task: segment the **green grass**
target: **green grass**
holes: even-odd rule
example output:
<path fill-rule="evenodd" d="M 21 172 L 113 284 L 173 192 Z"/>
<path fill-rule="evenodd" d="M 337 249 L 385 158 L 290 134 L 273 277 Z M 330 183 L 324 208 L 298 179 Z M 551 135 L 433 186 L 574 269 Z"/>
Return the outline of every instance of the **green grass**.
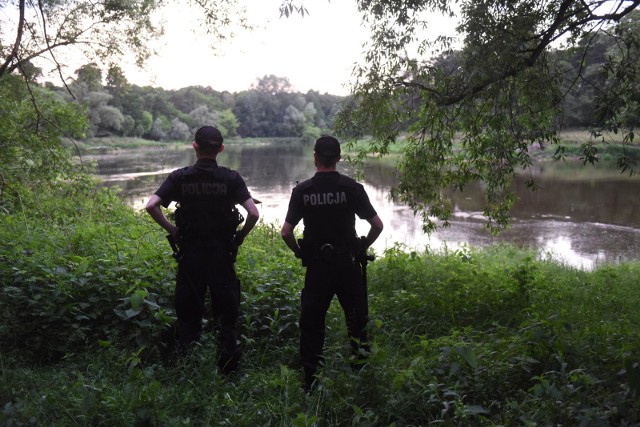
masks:
<path fill-rule="evenodd" d="M 67 145 L 75 152 L 79 151 L 81 154 L 102 153 L 123 149 L 182 146 L 185 147 L 190 147 L 190 141 L 154 141 L 140 138 L 130 137 L 122 137 L 115 136 L 111 137 L 90 138 L 82 140 L 67 141 Z M 275 144 L 296 144 L 300 142 L 300 138 L 287 137 L 273 138 L 247 138 L 236 137 L 224 139 L 228 143 L 248 145 Z"/>
<path fill-rule="evenodd" d="M 578 130 L 566 130 L 559 133 L 559 140 L 560 144 L 566 146 L 566 152 L 569 157 L 573 156 L 578 157 L 581 155 L 579 151 L 582 144 L 592 141 L 598 149 L 602 161 L 610 161 L 615 159 L 624 152 L 637 158 L 640 157 L 640 146 L 637 142 L 634 144 L 623 144 L 623 140 L 621 134 L 607 134 L 597 139 L 593 139 L 588 131 Z M 344 150 L 346 154 L 356 155 L 359 151 L 366 150 L 370 156 L 375 156 L 379 153 L 373 148 L 375 146 L 370 138 L 366 137 L 357 142 L 348 144 Z M 544 150 L 539 150 L 535 146 L 531 151 L 534 158 L 541 160 L 551 160 L 557 147 L 553 145 L 547 145 Z M 387 155 L 392 158 L 395 158 L 403 152 L 406 142 L 403 138 L 399 138 L 397 142 L 389 145 Z"/>
<path fill-rule="evenodd" d="M 363 372 L 350 370 L 344 319 L 335 300 L 327 318 L 326 361 L 317 391 L 307 397 L 302 391 L 301 370 L 298 358 L 298 313 L 304 270 L 284 245 L 275 226 L 261 224 L 243 245 L 236 267 L 243 286 L 241 338 L 243 353 L 241 377 L 225 378 L 215 370 L 215 347 L 209 331 L 199 347 L 188 358 L 176 361 L 172 348 L 174 262 L 162 231 L 147 216 L 131 211 L 112 194 L 89 185 L 79 188 L 60 186 L 18 212 L 0 212 L 0 283 L 0 425 L 93 425 L 118 426 L 231 425 L 236 426 L 429 425 L 637 425 L 640 421 L 640 294 L 640 263 L 602 266 L 591 272 L 536 258 L 533 253 L 508 246 L 424 253 L 406 252 L 400 245 L 383 253 L 369 266 L 370 324 L 374 353 Z"/>
<path fill-rule="evenodd" d="M 174 145 L 185 145 L 185 141 L 174 141 L 168 142 L 154 141 L 140 138 L 130 137 L 102 137 L 98 138 L 91 138 L 84 140 L 75 140 L 72 142 L 67 141 L 67 145 L 71 147 L 74 152 L 78 150 L 81 154 L 85 154 L 95 152 L 102 152 L 102 153 L 120 149 L 133 148 L 156 147 L 162 146 L 163 147 Z"/>

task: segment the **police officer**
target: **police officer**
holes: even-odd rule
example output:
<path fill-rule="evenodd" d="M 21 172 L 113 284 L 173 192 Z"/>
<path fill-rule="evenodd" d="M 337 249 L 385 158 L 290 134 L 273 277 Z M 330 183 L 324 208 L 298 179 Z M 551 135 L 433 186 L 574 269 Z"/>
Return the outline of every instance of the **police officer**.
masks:
<path fill-rule="evenodd" d="M 243 179 L 237 172 L 217 165 L 217 155 L 224 151 L 223 138 L 219 130 L 212 126 L 204 126 L 197 130 L 193 144 L 197 157 L 195 165 L 173 171 L 149 200 L 145 208 L 153 219 L 166 230 L 175 241 L 179 242 L 180 252 L 175 294 L 175 307 L 178 320 L 179 348 L 183 352 L 200 339 L 207 287 L 211 292 L 214 324 L 218 346 L 218 368 L 225 374 L 233 372 L 237 369 L 240 356 L 236 328 L 240 303 L 240 287 L 234 268 L 235 255 L 239 246 L 258 221 L 259 213 Z M 166 207 L 173 201 L 177 202 L 174 225 L 164 216 L 161 206 Z M 238 203 L 246 210 L 247 216 L 241 229 L 236 230 L 243 219 L 236 207 Z"/>
<path fill-rule="evenodd" d="M 314 144 L 315 175 L 310 179 L 300 183 L 293 189 L 281 235 L 287 245 L 307 268 L 301 303 L 300 328 L 301 332 L 300 351 L 305 377 L 305 390 L 310 391 L 316 378 L 318 366 L 322 365 L 326 314 L 335 293 L 344 312 L 352 348 L 353 358 L 368 353 L 366 325 L 368 321 L 366 288 L 359 259 L 382 232 L 383 224 L 372 205 L 362 185 L 335 170 L 340 157 L 340 142 L 332 136 L 321 136 Z M 355 227 L 355 215 L 371 224 L 366 237 L 358 238 Z M 293 231 L 301 219 L 304 225 L 303 239 L 298 243 Z"/>

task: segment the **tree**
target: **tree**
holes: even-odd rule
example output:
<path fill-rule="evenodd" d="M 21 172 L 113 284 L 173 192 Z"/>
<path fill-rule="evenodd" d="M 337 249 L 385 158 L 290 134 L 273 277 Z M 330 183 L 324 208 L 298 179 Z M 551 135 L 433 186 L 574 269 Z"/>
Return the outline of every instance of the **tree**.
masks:
<path fill-rule="evenodd" d="M 78 104 L 68 103 L 48 90 L 36 86 L 32 87 L 16 76 L 12 75 L 0 79 L 0 163 L 0 213 L 4 214 L 33 206 L 35 189 L 40 189 L 49 192 L 54 188 L 76 176 L 78 171 L 77 167 L 68 161 L 70 144 L 63 144 L 82 135 L 88 123 Z"/>
<path fill-rule="evenodd" d="M 154 119 L 150 134 L 151 139 L 158 141 L 165 140 L 167 137 L 167 131 L 170 129 L 171 125 L 165 117 L 161 116 Z"/>
<path fill-rule="evenodd" d="M 638 113 L 638 31 L 624 30 L 625 22 L 640 5 L 640 1 L 568 0 L 465 0 L 457 2 L 442 0 L 358 0 L 358 5 L 372 31 L 365 61 L 353 71 L 357 79 L 352 88 L 350 98 L 340 113 L 335 126 L 340 135 L 356 139 L 363 134 L 373 135 L 374 143 L 360 155 L 374 152 L 384 155 L 392 144 L 405 135 L 407 142 L 399 166 L 399 183 L 391 194 L 422 216 L 425 232 L 448 223 L 454 206 L 442 190 L 452 188 L 461 192 L 469 183 L 481 181 L 485 189 L 487 227 L 496 231 L 508 226 L 509 212 L 515 200 L 510 184 L 518 169 L 528 169 L 531 164 L 530 147 L 555 144 L 558 159 L 565 153 L 557 137 L 560 128 L 557 120 L 565 93 L 561 91 L 563 83 L 577 84 L 583 77 L 583 68 L 563 69 L 552 52 L 563 42 L 570 46 L 582 45 L 583 58 L 592 46 L 588 41 L 603 33 L 616 34 L 617 53 L 608 52 L 605 68 L 609 87 L 595 98 L 596 120 L 592 129 L 595 138 L 607 131 L 624 132 L 626 143 L 633 140 L 633 128 L 620 117 L 630 117 L 628 107 Z M 448 37 L 426 38 L 429 22 L 433 22 L 433 10 L 457 18 L 460 46 Z M 586 164 L 598 161 L 591 139 L 582 146 L 582 155 Z M 621 170 L 634 171 L 634 158 L 620 159 Z M 532 176 L 528 183 L 533 190 L 536 186 Z"/>
<path fill-rule="evenodd" d="M 285 114 L 283 118 L 283 129 L 286 133 L 287 136 L 301 136 L 306 122 L 306 118 L 305 115 L 292 105 L 289 105 L 285 111 Z"/>
<path fill-rule="evenodd" d="M 135 136 L 141 136 L 150 132 L 153 121 L 153 115 L 146 109 L 145 102 L 145 89 L 137 86 L 131 86 L 121 98 L 121 108 L 124 115 L 129 116 L 134 120 L 134 125 L 130 135 Z"/>
<path fill-rule="evenodd" d="M 0 115 L 0 203 L 5 213 L 12 200 L 26 201 L 43 181 L 49 181 L 50 187 L 66 180 L 77 167 L 63 141 L 84 134 L 86 120 L 78 105 L 73 105 L 56 96 L 50 91 L 44 91 L 34 82 L 40 72 L 34 64 L 49 63 L 71 94 L 67 83 L 68 65 L 65 53 L 72 53 L 71 57 L 77 58 L 80 52 L 84 63 L 97 64 L 96 69 L 101 70 L 104 64 L 117 63 L 125 53 L 132 53 L 140 66 L 151 53 L 148 43 L 162 33 L 162 28 L 152 22 L 153 13 L 173 1 L 169 0 L 106 0 L 6 1 L 0 0 Z M 244 13 L 237 0 L 195 0 L 189 4 L 200 9 L 203 27 L 215 37 L 225 37 L 228 26 L 237 23 L 246 27 Z M 155 130 L 147 108 L 134 109 L 129 120 L 112 107 L 104 106 L 102 118 L 108 118 L 109 126 L 133 128 L 133 133 L 153 131 L 155 136 L 163 136 L 163 122 L 158 118 Z M 91 73 L 84 75 L 86 71 L 96 71 L 88 68 L 78 70 L 85 77 L 97 77 Z M 94 92 L 95 88 L 86 87 L 84 92 Z M 183 2 L 172 0 L 179 6 Z M 18 81 L 16 75 L 21 76 L 22 82 Z"/>
<path fill-rule="evenodd" d="M 293 90 L 288 78 L 284 77 L 280 77 L 273 75 L 266 75 L 260 78 L 252 85 L 251 89 L 264 94 L 274 95 L 285 92 L 285 93 L 289 93 Z"/>
<path fill-rule="evenodd" d="M 171 122 L 171 127 L 167 135 L 168 139 L 176 141 L 185 141 L 189 139 L 191 135 L 191 133 L 188 125 L 175 117 Z"/>
<path fill-rule="evenodd" d="M 171 94 L 169 98 L 178 110 L 187 113 L 201 106 L 205 106 L 210 110 L 219 110 L 223 109 L 223 104 L 221 100 L 212 93 L 207 93 L 200 87 L 193 87 L 189 87 L 180 89 Z"/>
<path fill-rule="evenodd" d="M 209 108 L 205 105 L 201 105 L 188 113 L 194 128 L 194 133 L 197 128 L 206 125 L 211 125 L 216 122 L 216 117 L 214 113 L 209 111 Z"/>
<path fill-rule="evenodd" d="M 112 96 L 112 104 L 118 108 L 122 109 L 125 98 L 129 91 L 131 85 L 129 83 L 122 69 L 116 65 L 111 65 L 108 70 L 106 78 L 106 89 Z"/>
<path fill-rule="evenodd" d="M 640 123 L 640 11 L 635 11 L 621 19 L 620 23 L 614 27 L 610 37 L 614 41 L 607 51 L 607 58 L 602 71 L 605 83 L 595 95 L 595 121 L 598 125 L 594 132 L 622 132 L 625 136 L 625 141 L 632 142 L 634 135 L 633 131 Z M 633 159 L 628 153 L 623 153 L 618 160 L 618 166 L 624 171 L 628 170 L 632 172 L 636 171 L 637 159 Z"/>
<path fill-rule="evenodd" d="M 152 128 L 153 124 L 153 117 L 151 113 L 147 111 L 142 111 L 140 115 L 140 119 L 136 121 L 136 126 L 134 130 L 134 135 L 141 136 L 150 132 Z"/>
<path fill-rule="evenodd" d="M 286 79 L 273 76 L 265 77 L 259 80 L 253 85 L 251 90 L 240 92 L 237 96 L 233 111 L 236 117 L 241 117 L 241 122 L 237 132 L 242 136 L 247 137 L 267 137 L 278 136 L 278 132 L 277 125 L 281 122 L 286 106 L 283 107 L 278 96 L 288 92 L 283 92 L 283 90 L 290 90 L 290 85 Z"/>
<path fill-rule="evenodd" d="M 216 123 L 226 139 L 228 136 L 229 138 L 237 136 L 237 130 L 239 126 L 239 122 L 231 109 L 225 109 L 219 113 L 217 118 Z"/>
<path fill-rule="evenodd" d="M 32 83 L 36 83 L 38 79 L 42 76 L 42 68 L 36 66 L 29 61 L 22 63 L 21 71 L 24 78 L 26 82 Z"/>
<path fill-rule="evenodd" d="M 314 120 L 314 124 L 321 129 L 327 130 L 331 128 L 333 124 L 333 118 L 337 113 L 343 101 L 343 97 L 327 94 L 321 95 L 316 91 L 308 91 L 306 95 L 305 94 L 306 101 L 312 103 L 315 110 Z"/>
<path fill-rule="evenodd" d="M 98 66 L 94 63 L 90 63 L 82 66 L 76 70 L 77 80 L 76 78 L 76 83 L 84 89 L 88 91 L 97 91 L 102 89 L 102 72 Z"/>
<path fill-rule="evenodd" d="M 241 119 L 238 129 L 238 134 L 244 137 L 258 136 L 258 112 L 259 108 L 258 95 L 255 91 L 243 91 L 237 95 L 235 104 L 233 110 L 234 116 L 243 118 Z"/>
<path fill-rule="evenodd" d="M 106 0 L 94 1 L 90 0 L 34 1 L 18 0 L 14 2 L 0 1 L 0 27 L 3 31 L 0 35 L 0 78 L 15 71 L 20 71 L 23 65 L 38 58 L 47 58 L 63 79 L 65 63 L 58 60 L 68 51 L 80 52 L 88 62 L 105 63 L 109 62 L 116 63 L 126 53 L 133 53 L 139 66 L 152 54 L 148 41 L 161 36 L 163 29 L 152 20 L 154 13 L 173 3 L 182 7 L 182 3 L 177 0 Z M 221 1 L 217 0 L 196 0 L 189 5 L 198 8 L 202 26 L 212 36 L 219 39 L 228 37 L 226 29 L 234 24 L 244 28 L 251 28 L 245 19 L 246 9 L 238 0 Z"/>

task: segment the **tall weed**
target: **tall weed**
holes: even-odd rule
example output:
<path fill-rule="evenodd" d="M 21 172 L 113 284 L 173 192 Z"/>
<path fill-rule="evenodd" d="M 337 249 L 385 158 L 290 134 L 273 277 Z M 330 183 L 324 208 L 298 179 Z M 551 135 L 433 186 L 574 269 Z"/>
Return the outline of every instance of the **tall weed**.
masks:
<path fill-rule="evenodd" d="M 0 212 L 0 370 L 0 424 L 5 425 L 320 425 L 636 425 L 640 422 L 640 293 L 637 285 L 640 263 L 602 266 L 591 273 L 537 258 L 533 253 L 509 246 L 410 253 L 399 246 L 388 250 L 369 265 L 370 331 L 373 353 L 362 371 L 351 370 L 345 320 L 336 301 L 328 312 L 325 357 L 317 391 L 307 396 L 303 391 L 298 351 L 298 312 L 304 269 L 285 247 L 275 226 L 261 223 L 242 246 L 236 266 L 242 289 L 240 329 L 243 353 L 241 376 L 226 378 L 216 371 L 216 345 L 210 333 L 205 333 L 199 346 L 186 359 L 173 359 L 173 291 L 176 266 L 162 232 L 147 216 L 133 211 L 120 202 L 116 193 L 87 186 L 54 188 L 33 198 L 23 211 Z"/>

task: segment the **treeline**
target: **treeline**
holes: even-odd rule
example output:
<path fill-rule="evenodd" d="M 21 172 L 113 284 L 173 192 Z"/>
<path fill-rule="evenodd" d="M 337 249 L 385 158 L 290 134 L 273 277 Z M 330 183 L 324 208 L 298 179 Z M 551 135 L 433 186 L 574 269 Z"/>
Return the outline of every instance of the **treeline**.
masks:
<path fill-rule="evenodd" d="M 620 38 L 613 32 L 597 32 L 580 40 L 577 44 L 567 49 L 558 49 L 547 52 L 545 58 L 547 66 L 553 70 L 552 74 L 556 81 L 548 82 L 557 88 L 554 101 L 551 105 L 556 109 L 556 118 L 557 128 L 561 130 L 572 129 L 589 129 L 598 123 L 602 123 L 610 114 L 610 110 L 615 108 L 614 104 L 623 102 L 618 83 L 623 78 L 612 70 L 610 61 L 627 63 L 631 70 L 636 70 L 638 65 L 633 63 L 633 57 L 624 57 L 619 48 Z M 457 75 L 464 59 L 461 51 L 453 51 L 441 55 L 433 60 L 434 66 L 451 76 Z M 617 119 L 621 123 L 634 128 L 640 125 L 637 102 L 631 103 Z M 632 14 L 634 20 L 629 19 L 623 24 L 627 26 L 636 25 L 636 19 L 640 23 L 640 14 Z M 519 106 L 529 105 L 532 100 L 518 99 Z M 629 92 L 637 89 L 626 87 Z M 408 97 L 407 103 L 414 101 Z"/>
<path fill-rule="evenodd" d="M 306 93 L 295 92 L 287 78 L 271 75 L 260 78 L 248 90 L 239 92 L 218 91 L 209 87 L 193 86 L 172 90 L 149 86 L 139 86 L 129 83 L 120 66 L 112 65 L 105 73 L 94 63 L 88 63 L 77 69 L 75 79 L 61 87 L 50 82 L 41 85 L 36 82 L 42 71 L 31 64 L 20 69 L 24 79 L 40 90 L 47 91 L 85 112 L 88 126 L 82 137 L 125 136 L 159 141 L 189 139 L 197 127 L 205 123 L 215 123 L 227 137 L 296 137 L 310 140 L 331 129 L 344 97 L 310 90 Z M 549 52 L 548 64 L 556 68 L 559 81 L 558 94 L 558 126 L 564 129 L 587 128 L 598 121 L 598 116 L 606 113 L 597 109 L 594 101 L 608 93 L 608 89 L 618 76 L 611 74 L 605 65 L 619 40 L 611 33 L 601 32 L 583 40 L 574 47 Z M 461 59 L 458 52 L 449 53 L 434 59 L 436 64 L 455 73 Z M 632 126 L 640 125 L 640 119 L 633 108 L 628 108 L 628 117 L 622 118 Z M 575 76 L 577 68 L 581 70 L 578 78 L 567 76 Z M 398 123 L 401 128 L 408 124 Z"/>
<path fill-rule="evenodd" d="M 625 102 L 621 90 L 631 92 L 638 90 L 631 87 L 620 87 L 619 81 L 624 81 L 625 76 L 620 75 L 611 68 L 611 63 L 626 64 L 630 73 L 637 69 L 634 59 L 618 46 L 623 41 L 615 31 L 603 31 L 581 39 L 575 47 L 565 50 L 554 50 L 551 64 L 557 66 L 557 72 L 560 77 L 561 115 L 558 122 L 565 128 L 588 128 L 595 123 L 600 123 L 611 114 L 607 109 L 614 109 L 616 103 Z M 617 119 L 630 127 L 637 127 L 640 123 L 637 101 L 628 102 L 627 108 Z M 634 12 L 620 25 L 624 28 L 638 28 L 640 21 L 640 13 Z M 576 70 L 582 71 L 576 76 Z"/>
<path fill-rule="evenodd" d="M 196 128 L 206 123 L 215 123 L 226 137 L 298 137 L 312 140 L 331 127 L 333 118 L 343 97 L 311 91 L 306 93 L 294 92 L 288 79 L 271 75 L 258 79 L 249 90 L 236 93 L 216 91 L 210 87 L 194 86 L 174 90 L 130 84 L 119 66 L 109 67 L 105 79 L 98 65 L 91 63 L 81 66 L 76 72 L 76 79 L 63 88 L 47 82 L 46 88 L 60 96 L 68 102 L 80 105 L 86 113 L 89 124 L 85 137 L 122 136 L 137 137 L 159 141 L 189 139 Z"/>

